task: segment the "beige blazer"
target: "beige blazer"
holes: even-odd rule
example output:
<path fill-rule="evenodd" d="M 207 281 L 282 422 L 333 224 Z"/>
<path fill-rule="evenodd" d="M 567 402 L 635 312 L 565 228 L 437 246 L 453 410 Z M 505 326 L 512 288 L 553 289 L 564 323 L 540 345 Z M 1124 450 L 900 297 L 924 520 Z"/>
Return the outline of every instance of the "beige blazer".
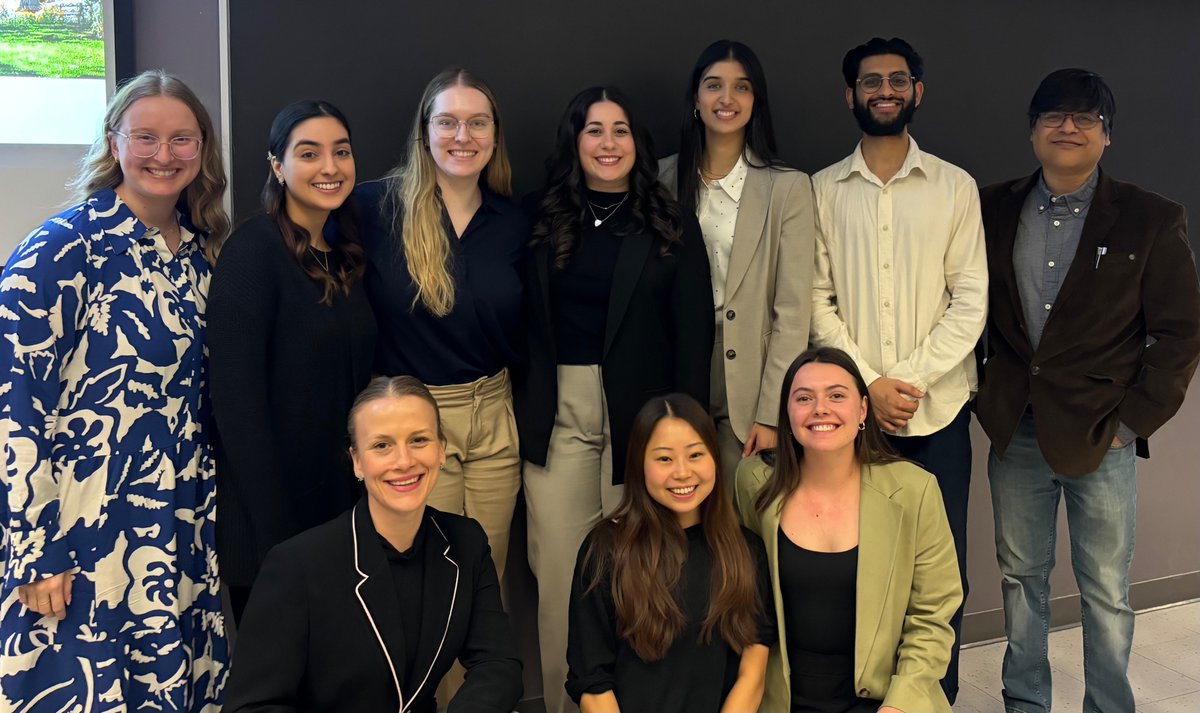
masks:
<path fill-rule="evenodd" d="M 749 167 L 739 205 L 725 289 L 723 320 L 726 388 L 731 425 L 739 440 L 746 441 L 753 422 L 776 426 L 782 380 L 787 367 L 808 345 L 816 231 L 811 183 L 808 175 L 799 171 Z M 677 182 L 677 154 L 659 161 L 659 180 L 674 194 Z"/>
<path fill-rule="evenodd" d="M 939 682 L 946 672 L 954 635 L 949 621 L 963 599 L 955 550 L 939 489 L 933 476 L 910 462 L 861 466 L 860 530 L 857 575 L 854 681 L 858 697 L 880 699 L 887 705 L 911 713 L 951 713 L 951 708 Z M 762 537 L 770 565 L 779 635 L 777 644 L 770 649 L 765 694 L 759 710 L 764 713 L 790 710 L 790 678 L 783 604 L 778 575 L 778 535 L 782 498 L 758 513 L 753 501 L 774 470 L 758 457 L 743 460 L 737 472 L 736 502 L 744 525 Z"/>

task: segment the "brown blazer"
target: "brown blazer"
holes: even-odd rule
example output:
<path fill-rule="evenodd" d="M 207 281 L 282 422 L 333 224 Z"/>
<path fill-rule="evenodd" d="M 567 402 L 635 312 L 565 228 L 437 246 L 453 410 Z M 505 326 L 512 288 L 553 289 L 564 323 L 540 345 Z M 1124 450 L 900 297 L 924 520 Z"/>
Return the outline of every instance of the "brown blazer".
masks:
<path fill-rule="evenodd" d="M 980 191 L 990 277 L 989 311 L 976 413 L 997 454 L 1003 456 L 1027 404 L 1033 406 L 1038 443 L 1049 465 L 1060 475 L 1079 476 L 1096 471 L 1122 421 L 1139 436 L 1138 455 L 1148 456 L 1147 438 L 1175 414 L 1183 400 L 1200 355 L 1200 285 L 1186 230 L 1186 213 L 1182 206 L 1131 184 L 1110 179 L 1102 170 L 1077 250 L 1035 353 L 1026 332 L 1013 261 L 1013 250 L 1021 209 L 1039 174 L 991 186 Z M 1097 264 L 1098 248 L 1107 249 Z"/>

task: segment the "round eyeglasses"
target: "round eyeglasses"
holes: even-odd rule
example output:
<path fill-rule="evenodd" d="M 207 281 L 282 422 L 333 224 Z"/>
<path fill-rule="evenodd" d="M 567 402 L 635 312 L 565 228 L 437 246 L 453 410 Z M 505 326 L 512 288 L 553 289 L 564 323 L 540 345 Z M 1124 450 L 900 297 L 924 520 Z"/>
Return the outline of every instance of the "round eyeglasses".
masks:
<path fill-rule="evenodd" d="M 1076 129 L 1083 131 L 1093 128 L 1104 121 L 1104 115 L 1091 112 L 1046 112 L 1039 115 L 1037 120 L 1040 125 L 1046 128 L 1057 128 L 1063 126 L 1069 117 Z"/>
<path fill-rule="evenodd" d="M 885 76 L 877 74 L 867 74 L 855 81 L 866 93 L 874 93 L 880 90 L 885 79 L 894 91 L 902 92 L 907 90 L 916 79 L 909 74 L 902 72 L 895 72 Z"/>
<path fill-rule="evenodd" d="M 491 134 L 494 121 L 491 117 L 483 116 L 475 116 L 463 121 L 449 115 L 440 114 L 431 117 L 429 123 L 433 133 L 441 138 L 451 138 L 457 135 L 460 126 L 466 126 L 468 134 L 475 139 L 488 138 Z"/>
<path fill-rule="evenodd" d="M 157 136 L 151 134 L 139 133 L 127 134 L 113 129 L 112 133 L 125 139 L 132 155 L 139 158 L 150 158 L 157 155 L 160 146 L 167 145 L 171 155 L 180 160 L 191 160 L 196 158 L 199 153 L 202 140 L 196 137 L 180 136 L 173 137 L 167 141 L 163 141 Z"/>

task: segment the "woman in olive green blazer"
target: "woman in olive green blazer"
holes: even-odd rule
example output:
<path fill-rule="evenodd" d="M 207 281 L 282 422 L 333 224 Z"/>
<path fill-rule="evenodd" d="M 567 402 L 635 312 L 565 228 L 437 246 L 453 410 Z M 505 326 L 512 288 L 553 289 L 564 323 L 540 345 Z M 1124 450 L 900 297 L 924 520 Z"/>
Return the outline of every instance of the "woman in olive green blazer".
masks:
<path fill-rule="evenodd" d="M 763 538 L 771 571 L 779 640 L 770 652 L 765 693 L 760 711 L 778 713 L 792 710 L 785 613 L 778 568 L 781 519 L 788 534 L 804 531 L 803 518 L 815 511 L 805 493 L 835 463 L 842 465 L 847 503 L 857 499 L 857 527 L 830 548 L 797 542 L 801 547 L 834 553 L 858 545 L 853 676 L 854 696 L 883 701 L 879 710 L 909 713 L 948 713 L 952 710 L 938 682 L 945 672 L 954 635 L 948 621 L 962 600 L 954 547 L 937 483 L 929 473 L 889 452 L 872 418 L 866 386 L 852 360 L 838 349 L 816 349 L 801 354 L 786 372 L 781 395 L 779 442 L 774 467 L 759 457 L 744 460 L 738 470 L 736 500 L 744 525 Z M 836 477 L 822 482 L 822 505 L 829 507 Z M 827 509 L 820 527 L 830 526 Z"/>

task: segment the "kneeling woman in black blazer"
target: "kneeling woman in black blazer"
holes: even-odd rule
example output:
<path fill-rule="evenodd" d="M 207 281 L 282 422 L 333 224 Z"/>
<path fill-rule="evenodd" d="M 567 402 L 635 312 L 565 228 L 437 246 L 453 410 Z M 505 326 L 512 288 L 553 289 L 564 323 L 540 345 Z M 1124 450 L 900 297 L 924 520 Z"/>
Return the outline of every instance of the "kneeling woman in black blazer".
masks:
<path fill-rule="evenodd" d="M 573 561 L 588 530 L 617 504 L 631 424 L 647 398 L 682 391 L 707 404 L 714 323 L 709 268 L 698 223 L 692 214 L 683 212 L 657 180 L 657 166 L 648 134 L 631 113 L 628 101 L 612 88 L 593 87 L 573 97 L 559 125 L 555 151 L 549 163 L 548 186 L 540 202 L 527 278 L 528 367 L 516 375 L 514 390 L 528 517 L 529 562 L 539 584 L 539 629 L 546 708 L 549 713 L 571 710 L 564 691 L 568 601 Z"/>
<path fill-rule="evenodd" d="M 230 713 L 301 711 L 434 713 L 436 686 L 456 658 L 466 668 L 467 680 L 447 706 L 449 712 L 511 712 L 522 694 L 521 673 L 486 536 L 477 522 L 425 506 L 446 457 L 436 400 L 418 380 L 405 377 L 376 377 L 356 399 L 348 419 L 355 476 L 365 484 L 366 494 L 353 509 L 274 548 L 263 565 L 243 618 L 224 709 Z"/>

